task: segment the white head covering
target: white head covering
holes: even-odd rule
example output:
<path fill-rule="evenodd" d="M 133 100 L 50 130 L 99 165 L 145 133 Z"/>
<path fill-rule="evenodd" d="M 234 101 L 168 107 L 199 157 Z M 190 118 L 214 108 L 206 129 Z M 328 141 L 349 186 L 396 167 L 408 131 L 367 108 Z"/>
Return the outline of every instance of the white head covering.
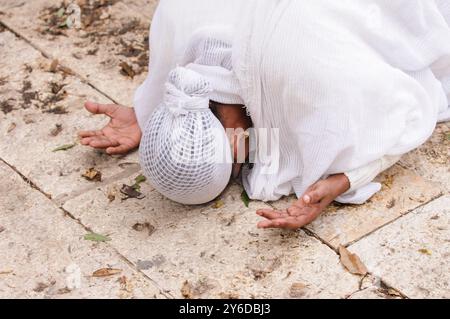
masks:
<path fill-rule="evenodd" d="M 224 190 L 230 180 L 232 165 L 232 159 L 230 145 L 224 129 L 219 121 L 213 114 L 209 108 L 210 95 L 213 90 L 209 81 L 197 72 L 181 67 L 177 67 L 170 74 L 166 86 L 166 91 L 163 103 L 155 111 L 145 127 L 140 148 L 140 160 L 145 174 L 154 188 L 173 201 L 189 205 L 205 203 L 214 199 Z"/>

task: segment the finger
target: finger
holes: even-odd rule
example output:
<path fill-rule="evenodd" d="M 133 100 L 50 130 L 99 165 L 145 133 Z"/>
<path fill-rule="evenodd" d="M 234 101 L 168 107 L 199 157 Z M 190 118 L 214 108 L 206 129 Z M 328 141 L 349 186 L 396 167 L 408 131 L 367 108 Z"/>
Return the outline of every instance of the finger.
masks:
<path fill-rule="evenodd" d="M 92 140 L 96 138 L 94 137 L 85 137 L 81 139 L 80 142 L 83 145 L 89 145 Z"/>
<path fill-rule="evenodd" d="M 106 150 L 107 154 L 112 155 L 116 155 L 128 153 L 132 148 L 130 146 L 123 144 L 120 145 L 112 147 L 108 147 Z"/>
<path fill-rule="evenodd" d="M 95 130 L 97 131 L 82 131 L 78 132 L 78 136 L 82 138 L 96 136 L 100 136 L 104 135 L 102 131 L 101 131 Z"/>
<path fill-rule="evenodd" d="M 119 145 L 116 142 L 109 139 L 105 137 L 101 138 L 99 137 L 97 138 L 92 140 L 89 144 L 92 148 L 106 149 L 110 147 L 117 146 Z"/>
<path fill-rule="evenodd" d="M 305 203 L 309 205 L 310 204 L 316 204 L 318 203 L 326 196 L 324 188 L 320 187 L 318 187 L 313 190 L 309 191 L 308 190 L 302 198 Z"/>
<path fill-rule="evenodd" d="M 85 107 L 90 113 L 95 114 L 104 114 L 110 117 L 112 117 L 115 112 L 119 107 L 118 105 L 112 104 L 101 104 L 88 101 L 88 102 L 85 103 Z"/>
<path fill-rule="evenodd" d="M 288 218 L 283 218 L 271 220 L 261 221 L 263 222 L 258 223 L 258 228 L 263 228 L 263 229 L 267 228 L 271 228 L 288 229 L 294 230 L 302 227 L 302 223 L 295 218 L 290 217 Z"/>
<path fill-rule="evenodd" d="M 102 144 L 106 142 L 107 141 L 111 142 L 107 137 L 103 136 L 92 136 L 90 137 L 86 137 L 81 139 L 80 142 L 83 145 L 88 145 L 93 147 L 97 145 L 98 144 Z"/>
<path fill-rule="evenodd" d="M 257 214 L 260 216 L 270 220 L 282 218 L 287 216 L 287 214 L 285 213 L 269 209 L 261 209 L 257 211 Z"/>

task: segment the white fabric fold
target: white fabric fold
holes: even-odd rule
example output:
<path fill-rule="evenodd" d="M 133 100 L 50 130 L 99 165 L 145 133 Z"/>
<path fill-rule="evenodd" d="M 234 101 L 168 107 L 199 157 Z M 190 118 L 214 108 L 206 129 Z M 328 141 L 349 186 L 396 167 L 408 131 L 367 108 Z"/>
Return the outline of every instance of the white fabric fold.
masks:
<path fill-rule="evenodd" d="M 264 174 L 265 166 L 257 163 L 244 174 L 244 185 L 251 198 L 268 201 L 295 192 L 299 197 L 312 184 L 324 176 L 358 170 L 386 156 L 399 156 L 418 147 L 430 137 L 437 122 L 449 118 L 450 68 L 445 67 L 446 60 L 450 55 L 450 7 L 447 0 L 245 0 L 193 0 L 189 1 L 161 0 L 153 20 L 150 38 L 151 55 L 149 76 L 136 93 L 135 106 L 140 126 L 145 125 L 151 113 L 162 100 L 165 81 L 170 70 L 182 62 L 192 37 L 202 29 L 218 25 L 227 26 L 233 30 L 232 67 L 237 84 L 226 70 L 209 65 L 203 72 L 220 80 L 212 86 L 221 87 L 223 101 L 245 104 L 256 128 L 280 128 L 280 155 L 279 168 L 274 174 Z M 359 203 L 371 197 L 378 186 L 368 183 L 355 190 L 353 201 Z M 237 87 L 240 93 L 238 100 L 225 92 L 236 92 Z"/>

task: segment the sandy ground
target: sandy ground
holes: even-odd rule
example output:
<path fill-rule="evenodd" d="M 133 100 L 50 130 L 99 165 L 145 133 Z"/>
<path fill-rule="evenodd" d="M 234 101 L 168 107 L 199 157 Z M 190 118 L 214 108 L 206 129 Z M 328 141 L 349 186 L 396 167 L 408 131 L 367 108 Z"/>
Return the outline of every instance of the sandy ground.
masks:
<path fill-rule="evenodd" d="M 284 208 L 294 199 L 290 198 L 274 203 L 249 202 L 248 208 L 241 199 L 242 187 L 231 184 L 217 202 L 195 207 L 178 205 L 162 197 L 145 182 L 139 185 L 143 199 L 128 198 L 120 191 L 123 185 L 133 185 L 140 172 L 137 153 L 119 157 L 110 157 L 77 144 L 76 131 L 99 127 L 107 119 L 90 116 L 82 107 L 86 99 L 131 105 L 134 91 L 147 75 L 148 50 L 148 31 L 156 0 L 79 0 L 81 11 L 81 29 L 75 28 L 62 0 L 1 0 L 0 8 L 0 193 L 0 297 L 35 298 L 390 298 L 450 298 L 450 122 L 438 125 L 432 138 L 421 148 L 405 156 L 400 163 L 379 177 L 383 190 L 363 206 L 334 205 L 312 225 L 296 232 L 256 229 L 256 209 L 269 206 Z M 87 179 L 81 175 L 92 168 L 101 173 L 101 178 Z M 347 261 L 348 251 L 360 257 L 361 263 Z M 53 151 L 63 145 L 64 150 Z"/>

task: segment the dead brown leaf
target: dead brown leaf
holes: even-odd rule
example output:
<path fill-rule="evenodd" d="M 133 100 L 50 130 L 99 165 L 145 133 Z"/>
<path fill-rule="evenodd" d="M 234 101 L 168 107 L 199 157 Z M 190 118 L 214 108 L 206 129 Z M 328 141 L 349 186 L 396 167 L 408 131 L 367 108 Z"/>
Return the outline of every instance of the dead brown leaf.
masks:
<path fill-rule="evenodd" d="M 368 272 L 367 268 L 356 254 L 352 254 L 348 249 L 341 245 L 339 248 L 340 260 L 343 266 L 351 273 L 356 275 L 360 275 L 365 276 Z"/>
<path fill-rule="evenodd" d="M 50 135 L 55 137 L 61 133 L 63 129 L 61 124 L 57 124 L 56 123 L 55 128 L 54 128 L 50 131 Z"/>
<path fill-rule="evenodd" d="M 305 296 L 306 295 L 308 286 L 302 283 L 293 283 L 290 288 L 289 291 L 289 296 L 293 298 L 301 298 Z"/>
<path fill-rule="evenodd" d="M 33 290 L 33 291 L 38 292 L 42 292 L 49 287 L 55 285 L 56 281 L 50 281 L 52 282 L 48 283 L 39 282 Z"/>
<path fill-rule="evenodd" d="M 396 199 L 394 198 L 393 198 L 390 200 L 389 201 L 386 206 L 386 208 L 390 209 L 394 207 L 395 207 L 396 203 Z"/>
<path fill-rule="evenodd" d="M 136 223 L 132 228 L 136 231 L 140 232 L 146 230 L 147 228 L 148 232 L 148 235 L 151 236 L 154 232 L 156 230 L 155 226 L 154 226 L 148 222 L 144 222 L 146 223 Z"/>
<path fill-rule="evenodd" d="M 71 289 L 67 288 L 69 287 L 65 287 L 60 289 L 57 291 L 57 294 L 63 295 L 61 294 L 67 294 L 71 292 Z"/>
<path fill-rule="evenodd" d="M 13 131 L 16 127 L 17 126 L 16 123 L 12 122 L 14 123 L 11 123 L 7 130 L 7 133 L 9 133 Z"/>
<path fill-rule="evenodd" d="M 207 278 L 201 278 L 194 284 L 190 283 L 187 279 L 183 284 L 181 289 L 181 293 L 184 298 L 189 299 L 193 299 L 202 295 L 209 291 L 215 287 Z"/>
<path fill-rule="evenodd" d="M 50 64 L 48 68 L 48 71 L 52 73 L 55 73 L 58 69 L 59 61 L 58 59 L 54 59 Z"/>
<path fill-rule="evenodd" d="M 193 297 L 193 288 L 191 283 L 188 283 L 190 282 L 186 280 L 183 284 L 180 291 L 182 296 L 186 299 L 192 299 Z"/>
<path fill-rule="evenodd" d="M 118 65 L 121 67 L 121 74 L 125 76 L 127 76 L 133 79 L 136 74 L 132 67 L 126 62 L 122 62 Z"/>
<path fill-rule="evenodd" d="M 127 196 L 123 199 L 125 200 L 130 198 L 141 199 L 145 198 L 145 196 L 140 192 L 131 186 L 124 184 L 120 190 L 121 193 Z"/>
<path fill-rule="evenodd" d="M 219 200 L 221 199 L 217 200 L 212 206 L 214 209 L 218 209 L 224 206 L 224 204 L 223 200 Z"/>
<path fill-rule="evenodd" d="M 3 226 L 0 226 L 0 233 L 2 233 L 5 229 Z"/>
<path fill-rule="evenodd" d="M 72 76 L 76 74 L 71 68 L 60 65 L 59 67 L 59 71 L 60 71 L 65 75 L 70 75 Z"/>
<path fill-rule="evenodd" d="M 13 272 L 13 270 L 3 270 L 5 271 L 0 271 L 0 275 L 5 275 L 14 273 Z"/>
<path fill-rule="evenodd" d="M 424 249 L 419 249 L 419 252 L 422 254 L 431 256 L 432 254 L 431 250 L 423 248 Z"/>
<path fill-rule="evenodd" d="M 126 276 L 120 276 L 118 280 L 119 283 L 121 288 L 120 289 L 129 293 L 132 293 L 133 290 L 133 286 L 131 282 L 130 282 Z"/>
<path fill-rule="evenodd" d="M 394 289 L 390 288 L 388 289 L 387 290 L 387 294 L 391 295 L 389 296 L 402 297 L 402 295 L 397 291 Z"/>
<path fill-rule="evenodd" d="M 106 277 L 115 275 L 120 273 L 123 271 L 120 269 L 106 268 L 102 268 L 97 270 L 91 275 L 94 277 Z"/>
<path fill-rule="evenodd" d="M 102 173 L 99 171 L 93 168 L 89 168 L 82 176 L 83 177 L 89 181 L 101 182 L 102 178 Z"/>
<path fill-rule="evenodd" d="M 44 113 L 49 113 L 58 115 L 62 115 L 67 114 L 69 113 L 65 107 L 61 106 L 57 106 L 55 107 L 54 107 L 44 111 Z"/>

